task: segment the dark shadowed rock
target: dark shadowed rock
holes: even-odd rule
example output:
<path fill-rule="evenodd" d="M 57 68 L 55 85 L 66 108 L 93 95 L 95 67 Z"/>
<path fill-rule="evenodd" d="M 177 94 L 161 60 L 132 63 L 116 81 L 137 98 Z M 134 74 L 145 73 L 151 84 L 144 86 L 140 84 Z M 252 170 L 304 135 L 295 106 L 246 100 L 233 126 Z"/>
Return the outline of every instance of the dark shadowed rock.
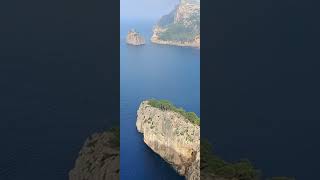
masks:
<path fill-rule="evenodd" d="M 83 146 L 75 163 L 75 167 L 69 172 L 69 180 L 119 180 L 120 174 L 119 176 L 120 170 L 120 159 L 119 152 L 120 148 L 119 143 L 119 130 L 113 130 L 106 132 L 93 134 L 92 136 L 88 138 Z"/>

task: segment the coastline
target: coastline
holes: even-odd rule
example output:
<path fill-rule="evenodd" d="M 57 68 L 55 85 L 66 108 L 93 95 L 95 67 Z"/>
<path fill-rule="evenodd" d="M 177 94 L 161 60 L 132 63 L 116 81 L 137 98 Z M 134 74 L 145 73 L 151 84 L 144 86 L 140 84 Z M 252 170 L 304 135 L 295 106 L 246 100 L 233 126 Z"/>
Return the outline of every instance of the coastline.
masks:
<path fill-rule="evenodd" d="M 150 39 L 151 42 L 156 44 L 167 45 L 173 46 L 188 47 L 196 48 L 200 49 L 200 35 L 196 36 L 193 41 L 185 41 L 167 40 L 163 40 L 159 38 L 158 33 L 164 32 L 167 29 L 163 29 L 161 28 L 156 26 L 155 28 L 154 26 L 152 37 Z"/>
<path fill-rule="evenodd" d="M 161 40 L 157 38 L 151 38 L 151 42 L 156 44 L 167 45 L 174 46 L 187 47 L 191 47 L 200 49 L 200 44 L 199 44 L 194 41 L 190 42 L 176 41 L 169 41 Z"/>

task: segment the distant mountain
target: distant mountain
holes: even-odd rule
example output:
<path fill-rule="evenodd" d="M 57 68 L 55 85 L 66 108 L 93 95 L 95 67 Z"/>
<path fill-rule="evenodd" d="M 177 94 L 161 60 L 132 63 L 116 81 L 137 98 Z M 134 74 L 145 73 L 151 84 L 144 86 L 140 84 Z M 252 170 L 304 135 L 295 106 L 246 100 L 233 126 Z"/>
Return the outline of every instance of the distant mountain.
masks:
<path fill-rule="evenodd" d="M 181 0 L 179 4 L 175 8 L 174 10 L 167 15 L 163 16 L 158 22 L 155 26 L 153 30 L 153 35 L 151 39 L 152 42 L 160 44 L 164 44 L 182 46 L 200 47 L 200 0 Z"/>

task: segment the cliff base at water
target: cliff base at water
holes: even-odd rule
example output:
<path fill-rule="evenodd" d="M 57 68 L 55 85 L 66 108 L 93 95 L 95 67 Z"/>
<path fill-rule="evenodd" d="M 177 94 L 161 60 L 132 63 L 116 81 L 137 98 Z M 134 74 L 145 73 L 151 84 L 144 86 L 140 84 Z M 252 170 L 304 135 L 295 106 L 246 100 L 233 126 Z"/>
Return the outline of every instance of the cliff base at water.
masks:
<path fill-rule="evenodd" d="M 153 151 L 159 155 L 173 167 L 180 175 L 185 176 L 189 180 L 200 180 L 200 126 L 189 119 L 184 115 L 176 111 L 172 110 L 174 107 L 168 102 L 163 103 L 153 100 L 159 104 L 158 108 L 154 106 L 148 101 L 143 101 L 140 105 L 137 115 L 136 127 L 139 132 L 143 133 L 144 141 Z"/>

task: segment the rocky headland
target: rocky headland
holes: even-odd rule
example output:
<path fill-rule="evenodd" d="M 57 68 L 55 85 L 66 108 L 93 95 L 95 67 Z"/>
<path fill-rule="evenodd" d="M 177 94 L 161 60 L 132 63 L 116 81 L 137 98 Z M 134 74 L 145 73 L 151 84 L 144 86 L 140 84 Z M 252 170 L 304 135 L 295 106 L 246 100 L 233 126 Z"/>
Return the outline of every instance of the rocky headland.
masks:
<path fill-rule="evenodd" d="M 75 163 L 75 167 L 69 172 L 69 180 L 119 180 L 120 178 L 120 132 L 118 128 L 115 128 L 108 131 L 102 133 L 98 133 L 94 134 L 86 140 L 83 146 Z"/>
<path fill-rule="evenodd" d="M 128 33 L 126 39 L 126 43 L 131 45 L 140 46 L 138 45 L 143 45 L 145 44 L 145 40 L 140 34 L 140 33 L 133 29 L 131 29 Z"/>
<path fill-rule="evenodd" d="M 177 108 L 168 102 L 165 101 L 149 100 L 141 103 L 137 113 L 136 127 L 139 132 L 143 133 L 144 141 L 153 151 L 159 155 L 173 167 L 180 175 L 185 176 L 187 180 L 200 180 L 200 128 L 198 120 L 194 113 L 190 113 L 186 112 L 182 109 Z"/>
<path fill-rule="evenodd" d="M 180 0 L 180 2 L 172 12 L 167 15 L 163 16 L 154 27 L 153 32 L 151 39 L 153 43 L 169 45 L 182 46 L 195 47 L 200 48 L 200 0 Z"/>

